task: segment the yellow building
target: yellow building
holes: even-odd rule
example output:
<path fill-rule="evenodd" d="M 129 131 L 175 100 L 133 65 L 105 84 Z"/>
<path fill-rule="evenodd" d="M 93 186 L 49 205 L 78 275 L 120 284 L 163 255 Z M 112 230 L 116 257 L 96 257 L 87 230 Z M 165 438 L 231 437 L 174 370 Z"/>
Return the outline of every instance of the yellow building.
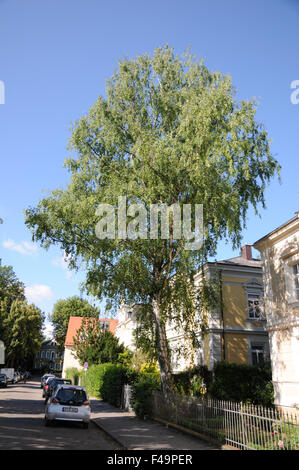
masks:
<path fill-rule="evenodd" d="M 206 365 L 211 371 L 217 361 L 224 360 L 233 363 L 255 365 L 266 361 L 270 361 L 268 333 L 265 328 L 266 323 L 263 304 L 263 285 L 262 262 L 252 258 L 251 246 L 245 245 L 242 249 L 241 256 L 217 262 L 217 268 L 214 263 L 206 263 L 205 268 L 205 275 L 207 279 L 214 278 L 217 269 L 220 281 L 219 283 L 220 305 L 215 311 L 209 313 L 208 324 L 208 331 L 205 336 L 201 338 L 199 329 L 197 333 L 201 346 L 194 360 L 194 365 Z M 172 351 L 177 351 L 184 347 L 183 335 L 175 334 L 169 327 L 168 334 L 169 346 Z M 173 370 L 178 371 L 190 367 L 190 361 L 179 354 L 173 353 Z M 195 279 L 195 283 L 200 283 L 201 275 L 199 274 Z"/>

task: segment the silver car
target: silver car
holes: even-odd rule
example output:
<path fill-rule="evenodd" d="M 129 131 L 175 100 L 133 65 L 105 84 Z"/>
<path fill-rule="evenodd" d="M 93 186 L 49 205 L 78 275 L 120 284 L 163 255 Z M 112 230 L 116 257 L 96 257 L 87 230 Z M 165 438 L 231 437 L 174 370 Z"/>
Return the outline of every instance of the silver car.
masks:
<path fill-rule="evenodd" d="M 87 428 L 89 424 L 91 411 L 90 404 L 87 394 L 84 388 L 80 386 L 66 385 L 58 385 L 58 386 L 46 405 L 45 410 L 45 425 L 47 426 L 54 422 L 55 420 L 81 422 L 84 428 Z"/>

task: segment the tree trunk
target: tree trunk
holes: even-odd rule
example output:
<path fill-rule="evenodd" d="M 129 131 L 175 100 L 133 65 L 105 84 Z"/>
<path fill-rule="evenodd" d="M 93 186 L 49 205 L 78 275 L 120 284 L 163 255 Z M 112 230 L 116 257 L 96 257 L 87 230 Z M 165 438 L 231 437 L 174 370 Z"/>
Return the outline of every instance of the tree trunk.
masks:
<path fill-rule="evenodd" d="M 161 321 L 160 306 L 159 299 L 159 295 L 152 300 L 153 310 L 155 320 L 156 332 L 156 339 L 157 345 L 158 359 L 160 370 L 160 374 L 163 394 L 166 401 L 169 402 L 171 398 L 171 395 L 174 391 L 172 378 L 171 371 L 170 360 L 168 351 L 165 325 Z"/>

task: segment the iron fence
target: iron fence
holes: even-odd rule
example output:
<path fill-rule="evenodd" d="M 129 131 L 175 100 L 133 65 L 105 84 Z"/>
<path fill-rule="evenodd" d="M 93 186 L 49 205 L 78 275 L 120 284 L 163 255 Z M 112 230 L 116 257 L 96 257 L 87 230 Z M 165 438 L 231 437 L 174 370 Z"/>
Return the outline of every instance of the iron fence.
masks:
<path fill-rule="evenodd" d="M 153 416 L 184 427 L 216 440 L 222 443 L 246 450 L 299 450 L 299 421 L 297 412 L 282 412 L 276 409 L 262 407 L 248 404 L 223 401 L 212 399 L 173 395 L 170 400 L 166 403 L 161 392 L 154 392 L 152 407 Z"/>

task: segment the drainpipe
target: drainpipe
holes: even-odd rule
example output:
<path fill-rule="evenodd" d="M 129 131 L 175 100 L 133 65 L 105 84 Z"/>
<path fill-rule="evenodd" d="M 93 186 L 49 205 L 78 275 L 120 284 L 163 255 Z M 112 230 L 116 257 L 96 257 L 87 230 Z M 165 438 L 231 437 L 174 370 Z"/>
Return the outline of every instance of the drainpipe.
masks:
<path fill-rule="evenodd" d="M 219 288 L 220 298 L 220 313 L 222 326 L 221 341 L 222 356 L 222 360 L 226 361 L 226 350 L 225 343 L 224 316 L 223 294 L 222 272 L 222 271 L 220 268 L 219 272 L 219 276 L 220 284 Z"/>

